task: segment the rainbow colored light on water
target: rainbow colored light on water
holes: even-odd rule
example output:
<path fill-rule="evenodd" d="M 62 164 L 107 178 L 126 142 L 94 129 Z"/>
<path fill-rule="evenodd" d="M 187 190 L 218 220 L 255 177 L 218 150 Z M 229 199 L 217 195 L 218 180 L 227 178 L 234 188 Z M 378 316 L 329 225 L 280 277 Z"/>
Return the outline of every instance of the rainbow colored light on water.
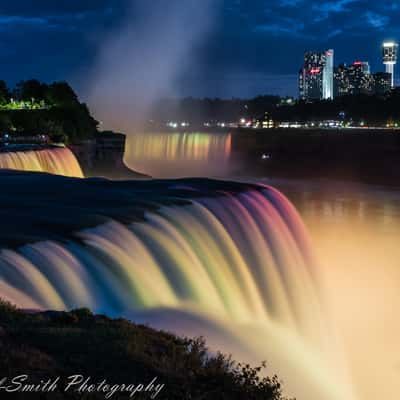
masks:
<path fill-rule="evenodd" d="M 128 136 L 125 154 L 125 161 L 129 167 L 135 170 L 144 171 L 152 176 L 163 177 L 208 176 L 219 176 L 224 175 L 229 171 L 231 166 L 229 163 L 231 157 L 232 147 L 232 139 L 230 134 L 218 133 L 220 134 L 206 133 L 160 133 L 146 132 L 133 134 Z"/>
<path fill-rule="evenodd" d="M 0 152 L 0 169 L 6 169 L 35 172 L 44 172 L 59 175 L 82 178 L 83 174 L 80 166 L 74 155 L 68 148 L 62 147 L 57 148 L 53 148 L 19 151 L 14 151 Z"/>
<path fill-rule="evenodd" d="M 51 241 L 27 244 L 14 250 L 4 249 L 0 252 L 0 290 L 2 296 L 24 308 L 45 309 L 67 309 L 84 306 L 113 315 L 123 315 L 179 332 L 196 335 L 204 334 L 211 345 L 234 354 L 242 359 L 254 362 L 268 360 L 274 372 L 284 379 L 288 392 L 301 398 L 340 400 L 353 398 L 346 380 L 338 381 L 343 366 L 336 348 L 332 348 L 331 332 L 318 291 L 319 272 L 312 253 L 305 228 L 295 209 L 281 193 L 268 186 L 243 186 L 242 191 L 219 190 L 204 193 L 204 186 L 180 182 L 168 187 L 169 198 L 184 195 L 190 202 L 185 205 L 170 205 L 146 212 L 144 221 L 126 225 L 113 221 L 77 233 L 77 239 L 62 243 Z"/>

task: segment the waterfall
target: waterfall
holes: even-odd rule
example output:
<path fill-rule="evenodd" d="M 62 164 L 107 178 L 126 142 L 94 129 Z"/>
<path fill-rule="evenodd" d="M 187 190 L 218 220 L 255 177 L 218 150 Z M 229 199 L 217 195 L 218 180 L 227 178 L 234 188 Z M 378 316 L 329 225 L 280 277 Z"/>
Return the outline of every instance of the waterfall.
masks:
<path fill-rule="evenodd" d="M 188 132 L 184 133 L 174 132 L 166 132 L 160 133 L 154 132 L 136 133 L 138 132 L 128 135 L 124 159 L 127 165 L 135 170 L 145 171 L 152 176 L 164 177 L 168 178 L 173 177 L 196 176 L 227 176 L 232 169 L 232 162 L 231 158 L 232 148 L 232 138 L 230 133 L 220 133 Z"/>
<path fill-rule="evenodd" d="M 84 306 L 111 315 L 121 315 L 185 334 L 204 334 L 211 345 L 252 362 L 267 360 L 284 381 L 288 392 L 299 399 L 350 400 L 354 399 L 343 372 L 345 368 L 324 310 L 323 300 L 318 292 L 318 266 L 314 259 L 304 225 L 291 203 L 280 193 L 271 187 L 254 185 L 232 191 L 227 184 L 209 182 L 207 193 L 203 186 L 193 183 L 166 181 L 168 187 L 158 191 L 169 195 L 161 200 L 152 197 L 143 219 L 132 218 L 135 222 L 123 224 L 114 219 L 94 227 L 80 230 L 74 238 L 63 242 L 51 240 L 26 244 L 15 249 L 4 248 L 0 254 L 0 295 L 24 308 L 61 310 Z M 175 200 L 182 197 L 186 199 L 178 205 Z M 142 183 L 146 187 L 157 183 Z"/>
<path fill-rule="evenodd" d="M 62 175 L 72 177 L 78 177 L 82 178 L 83 174 L 79 164 L 73 153 L 68 148 L 62 147 L 53 147 L 37 150 L 35 149 L 23 151 L 14 151 L 0 152 L 0 169 L 6 169 L 37 172 L 44 172 L 58 175 Z"/>

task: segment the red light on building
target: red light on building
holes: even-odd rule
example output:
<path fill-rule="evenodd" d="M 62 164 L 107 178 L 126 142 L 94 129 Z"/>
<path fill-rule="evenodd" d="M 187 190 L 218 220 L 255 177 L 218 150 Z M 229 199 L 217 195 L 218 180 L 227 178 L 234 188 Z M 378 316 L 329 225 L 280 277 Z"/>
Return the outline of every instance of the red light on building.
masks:
<path fill-rule="evenodd" d="M 360 61 L 356 61 L 352 64 L 355 66 L 358 66 L 364 64 Z"/>
<path fill-rule="evenodd" d="M 310 74 L 314 75 L 315 74 L 319 74 L 321 72 L 321 68 L 313 68 L 309 70 Z"/>

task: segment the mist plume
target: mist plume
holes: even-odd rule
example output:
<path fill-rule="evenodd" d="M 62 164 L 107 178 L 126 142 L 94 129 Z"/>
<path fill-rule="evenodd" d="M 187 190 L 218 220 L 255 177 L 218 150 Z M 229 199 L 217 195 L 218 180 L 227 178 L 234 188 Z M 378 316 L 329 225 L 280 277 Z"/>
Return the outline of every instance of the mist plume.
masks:
<path fill-rule="evenodd" d="M 149 2 L 132 0 L 127 16 L 118 29 L 111 33 L 101 46 L 86 95 L 96 117 L 104 122 L 104 127 L 123 131 L 128 133 L 141 128 L 153 103 L 161 97 L 178 95 L 175 83 L 181 72 L 188 68 L 195 59 L 193 49 L 207 38 L 207 34 L 211 31 L 220 5 L 220 0 L 171 0 L 167 1 L 157 0 Z"/>

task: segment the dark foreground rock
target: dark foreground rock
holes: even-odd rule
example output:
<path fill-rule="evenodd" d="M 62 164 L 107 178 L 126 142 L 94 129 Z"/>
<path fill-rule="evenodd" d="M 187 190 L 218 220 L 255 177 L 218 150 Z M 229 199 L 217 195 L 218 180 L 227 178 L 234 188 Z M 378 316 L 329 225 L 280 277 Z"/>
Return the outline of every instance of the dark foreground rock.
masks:
<path fill-rule="evenodd" d="M 72 144 L 68 146 L 73 152 L 77 158 L 86 177 L 96 177 L 100 176 L 112 179 L 122 180 L 127 179 L 149 179 L 151 176 L 129 169 L 124 162 L 124 157 L 126 138 L 125 134 L 110 132 L 98 132 L 93 139 L 82 141 L 78 144 Z"/>

